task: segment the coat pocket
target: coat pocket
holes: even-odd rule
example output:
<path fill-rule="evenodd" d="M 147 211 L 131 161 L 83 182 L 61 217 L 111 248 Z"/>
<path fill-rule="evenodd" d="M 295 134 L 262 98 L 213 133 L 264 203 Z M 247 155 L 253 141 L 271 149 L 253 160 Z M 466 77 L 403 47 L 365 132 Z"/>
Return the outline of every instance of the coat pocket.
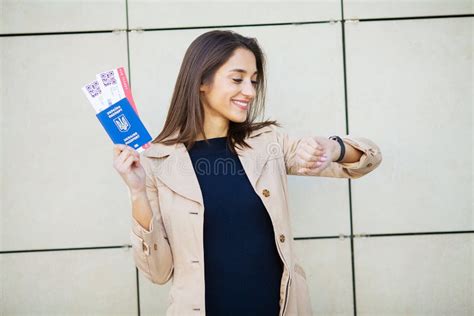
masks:
<path fill-rule="evenodd" d="M 308 285 L 307 284 L 306 275 L 303 269 L 299 264 L 295 264 L 294 271 L 295 269 L 295 279 L 297 306 L 298 316 L 311 316 L 313 315 L 312 311 L 311 302 Z"/>

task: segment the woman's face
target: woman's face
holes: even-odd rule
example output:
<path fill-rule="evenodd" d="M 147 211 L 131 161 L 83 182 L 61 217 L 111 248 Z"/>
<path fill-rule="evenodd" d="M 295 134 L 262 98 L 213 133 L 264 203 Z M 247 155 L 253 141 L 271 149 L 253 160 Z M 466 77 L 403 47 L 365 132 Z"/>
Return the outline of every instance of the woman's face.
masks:
<path fill-rule="evenodd" d="M 242 48 L 237 48 L 227 62 L 220 67 L 215 74 L 213 84 L 209 86 L 207 85 L 201 85 L 201 98 L 204 108 L 206 121 L 216 121 L 229 120 L 235 122 L 244 122 L 246 119 L 249 105 L 256 95 L 256 85 L 257 75 L 256 60 L 254 54 L 249 50 Z"/>

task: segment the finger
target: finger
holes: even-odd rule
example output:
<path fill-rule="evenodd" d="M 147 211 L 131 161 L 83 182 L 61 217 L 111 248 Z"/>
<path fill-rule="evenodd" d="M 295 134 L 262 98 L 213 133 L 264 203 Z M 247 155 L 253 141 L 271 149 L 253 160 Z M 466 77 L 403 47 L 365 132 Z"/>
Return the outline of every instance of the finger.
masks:
<path fill-rule="evenodd" d="M 311 154 L 308 152 L 313 152 L 310 147 L 309 145 L 303 144 L 302 144 L 301 148 L 298 152 L 297 157 L 298 165 L 299 167 L 308 168 L 314 168 L 318 166 L 323 162 L 324 162 L 329 158 L 322 156 L 318 151 L 315 156 L 315 153 Z"/>
<path fill-rule="evenodd" d="M 316 161 L 309 161 L 305 164 L 303 165 L 307 168 L 312 170 L 316 168 L 318 168 L 328 163 L 328 160 L 329 158 L 322 156 Z"/>
<path fill-rule="evenodd" d="M 311 145 L 304 143 L 302 146 L 303 152 L 307 154 L 307 155 L 304 156 L 307 161 L 312 161 L 316 162 L 322 155 L 322 150 L 317 149 L 315 150 Z"/>
<path fill-rule="evenodd" d="M 319 160 L 318 159 L 317 157 L 309 153 L 307 149 L 302 148 L 302 149 L 298 151 L 298 158 L 300 159 L 300 163 L 303 165 L 307 164 L 308 163 L 314 163 Z"/>
<path fill-rule="evenodd" d="M 137 160 L 136 159 L 134 156 L 129 156 L 124 162 L 121 167 L 122 172 L 125 172 L 129 170 L 133 162 Z"/>
<path fill-rule="evenodd" d="M 300 168 L 299 171 L 300 174 L 307 175 L 313 175 L 320 171 L 319 170 L 318 168 Z"/>
<path fill-rule="evenodd" d="M 306 166 L 308 169 L 313 170 L 319 168 L 325 164 L 326 162 L 326 157 L 321 159 L 325 159 L 325 160 L 322 160 L 315 162 L 308 163 L 310 164 Z"/>
<path fill-rule="evenodd" d="M 123 152 L 126 151 L 130 153 L 135 153 L 136 151 L 131 147 L 127 145 L 121 144 L 116 144 L 113 146 L 114 156 L 118 156 L 119 155 Z"/>
<path fill-rule="evenodd" d="M 309 161 L 304 159 L 298 158 L 298 161 L 297 166 L 300 168 L 311 168 L 315 166 L 316 162 L 312 161 Z"/>
<path fill-rule="evenodd" d="M 135 165 L 138 167 L 142 167 L 141 163 L 139 158 L 135 160 Z"/>
<path fill-rule="evenodd" d="M 138 158 L 139 157 L 139 153 L 132 147 L 127 145 L 125 147 L 130 153 L 131 154 Z"/>
<path fill-rule="evenodd" d="M 319 151 L 320 152 L 324 152 L 324 149 L 323 145 L 319 144 L 314 138 L 310 137 L 308 140 L 308 142 L 314 149 Z"/>
<path fill-rule="evenodd" d="M 312 175 L 317 173 L 324 169 L 323 167 L 325 164 L 325 162 L 317 162 L 315 166 L 309 167 L 304 167 L 299 169 L 299 172 L 306 175 Z"/>
<path fill-rule="evenodd" d="M 114 157 L 118 156 L 123 150 L 125 147 L 125 145 L 121 144 L 114 144 L 113 149 L 113 153 Z"/>
<path fill-rule="evenodd" d="M 135 157 L 139 160 L 140 159 L 140 155 L 137 151 L 133 149 L 133 153 Z"/>
<path fill-rule="evenodd" d="M 316 159 L 311 151 L 311 147 L 310 149 L 309 146 L 305 144 L 302 144 L 299 151 L 297 153 L 302 160 L 309 161 L 315 161 L 318 159 Z"/>
<path fill-rule="evenodd" d="M 128 153 L 130 155 L 134 157 L 139 160 L 140 159 L 140 155 L 136 150 L 129 146 L 128 145 L 126 149 L 125 149 Z"/>
<path fill-rule="evenodd" d="M 325 164 L 325 161 L 319 161 L 314 164 L 313 165 L 310 169 L 315 170 L 316 170 L 321 167 Z"/>
<path fill-rule="evenodd" d="M 119 166 L 124 163 L 129 156 L 133 156 L 133 155 L 129 150 L 125 148 L 116 159 L 116 161 Z"/>
<path fill-rule="evenodd" d="M 322 161 L 329 159 L 329 157 L 326 150 L 323 145 L 319 143 L 314 139 L 310 139 L 310 144 L 311 142 L 312 146 L 316 146 L 316 154 L 314 155 L 318 156 L 319 160 Z"/>
<path fill-rule="evenodd" d="M 313 140 L 310 140 L 304 144 L 306 145 L 305 147 L 309 153 L 315 156 L 319 156 L 323 155 L 324 151 L 324 148 Z"/>
<path fill-rule="evenodd" d="M 331 162 L 330 158 L 324 158 L 324 160 L 319 161 L 315 164 L 314 168 L 318 168 L 323 169 L 330 165 L 330 164 L 332 161 Z"/>
<path fill-rule="evenodd" d="M 301 168 L 297 171 L 301 174 L 306 174 L 308 170 L 308 169 L 305 168 Z"/>

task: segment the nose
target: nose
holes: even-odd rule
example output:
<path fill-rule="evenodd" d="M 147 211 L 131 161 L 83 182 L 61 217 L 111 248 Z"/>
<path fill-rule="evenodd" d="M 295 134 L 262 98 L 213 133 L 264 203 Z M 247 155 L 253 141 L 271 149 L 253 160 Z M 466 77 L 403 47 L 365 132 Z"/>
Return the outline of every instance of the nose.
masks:
<path fill-rule="evenodd" d="M 251 98 L 253 99 L 256 95 L 256 90 L 254 86 L 250 80 L 249 81 L 245 81 L 245 84 L 243 84 L 242 91 L 242 92 L 246 97 Z"/>

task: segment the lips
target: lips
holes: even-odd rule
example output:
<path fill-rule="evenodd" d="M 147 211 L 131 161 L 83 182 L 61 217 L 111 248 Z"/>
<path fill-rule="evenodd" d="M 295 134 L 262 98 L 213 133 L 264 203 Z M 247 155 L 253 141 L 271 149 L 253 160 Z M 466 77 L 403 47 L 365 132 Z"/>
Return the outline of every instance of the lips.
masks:
<path fill-rule="evenodd" d="M 238 107 L 243 110 L 247 110 L 249 102 L 249 101 L 238 100 L 236 99 L 232 99 L 232 103 Z"/>

